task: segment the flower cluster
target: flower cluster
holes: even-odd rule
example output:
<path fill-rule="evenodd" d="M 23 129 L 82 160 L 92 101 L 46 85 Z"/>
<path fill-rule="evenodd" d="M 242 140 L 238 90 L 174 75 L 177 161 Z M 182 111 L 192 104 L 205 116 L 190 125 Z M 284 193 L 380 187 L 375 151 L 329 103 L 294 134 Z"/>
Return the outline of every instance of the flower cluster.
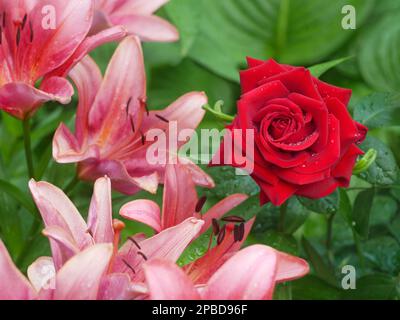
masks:
<path fill-rule="evenodd" d="M 268 299 L 272 299 L 276 284 L 302 277 L 309 272 L 309 265 L 302 259 L 259 244 L 246 247 L 245 243 L 257 217 L 247 220 L 230 212 L 249 198 L 244 194 L 232 194 L 205 211 L 206 198 L 197 196 L 198 187 L 214 188 L 214 180 L 195 164 L 181 156 L 178 151 L 185 143 L 176 139 L 176 132 L 171 132 L 170 122 L 176 123 L 178 132 L 197 129 L 204 116 L 208 97 L 202 92 L 188 92 L 163 109 L 152 111 L 147 106 L 146 79 L 142 41 L 176 41 L 180 37 L 175 27 L 153 13 L 169 0 L 0 0 L 0 109 L 26 124 L 44 103 L 53 101 L 68 105 L 77 89 L 78 102 L 74 131 L 62 122 L 54 134 L 52 152 L 54 160 L 61 164 L 76 164 L 76 178 L 95 183 L 86 221 L 64 191 L 49 183 L 36 181 L 32 165 L 27 157 L 30 176 L 29 188 L 43 223 L 43 235 L 48 238 L 52 256 L 39 258 L 29 266 L 26 277 L 15 266 L 4 244 L 0 239 L 0 299 Z M 228 153 L 239 153 L 254 165 L 252 176 L 260 186 L 262 203 L 270 202 L 279 206 L 294 194 L 319 199 L 339 187 L 348 186 L 356 158 L 363 152 L 356 146 L 365 138 L 368 129 L 353 120 L 347 110 L 351 91 L 329 85 L 311 76 L 305 68 L 278 64 L 274 60 L 263 61 L 248 59 L 249 69 L 241 73 L 242 95 L 238 103 L 238 114 L 228 130 L 253 130 L 255 138 L 254 154 L 245 154 L 234 145 L 228 150 L 221 148 L 219 155 L 223 163 Z M 146 199 L 134 200 L 121 207 L 119 215 L 124 219 L 147 225 L 153 230 L 151 236 L 139 233 L 124 237 L 125 222 L 113 218 L 112 189 L 128 196 L 143 190 L 155 194 L 160 184 L 164 186 L 162 210 L 155 202 Z M 164 134 L 168 143 L 166 150 L 173 163 L 149 163 L 148 154 L 157 142 L 146 139 L 155 129 Z M 104 75 L 88 53 L 99 46 L 112 40 L 119 43 Z M 187 248 L 200 237 L 209 237 L 209 244 L 200 257 L 184 265 L 176 263 Z"/>

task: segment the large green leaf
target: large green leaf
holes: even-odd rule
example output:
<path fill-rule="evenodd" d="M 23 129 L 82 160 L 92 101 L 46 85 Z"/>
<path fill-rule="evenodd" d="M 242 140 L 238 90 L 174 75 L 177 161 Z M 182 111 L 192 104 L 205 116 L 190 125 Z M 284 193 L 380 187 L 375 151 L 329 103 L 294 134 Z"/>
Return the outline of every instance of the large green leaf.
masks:
<path fill-rule="evenodd" d="M 205 0 L 199 4 L 195 3 L 191 6 L 191 11 L 200 11 L 202 16 L 200 33 L 196 37 L 188 55 L 218 74 L 233 80 L 238 80 L 237 70 L 245 61 L 245 56 L 253 56 L 257 58 L 268 58 L 273 57 L 282 62 L 293 64 L 312 64 L 322 60 L 345 42 L 353 34 L 353 30 L 343 30 L 341 24 L 342 19 L 341 8 L 347 4 L 354 5 L 357 11 L 357 19 L 359 26 L 364 21 L 373 4 L 372 0 L 339 0 L 335 1 L 315 0 L 254 0 L 250 1 L 234 0 Z M 176 22 L 184 32 L 187 24 L 191 29 L 194 23 L 181 24 L 182 18 Z"/>
<path fill-rule="evenodd" d="M 354 119 L 368 127 L 370 129 L 380 128 L 385 126 L 389 126 L 398 123 L 398 118 L 395 113 L 396 111 L 399 112 L 400 108 L 400 96 L 398 93 L 394 94 L 388 93 L 375 93 L 363 99 L 355 106 L 354 111 Z"/>
<path fill-rule="evenodd" d="M 384 274 L 374 274 L 365 276 L 357 280 L 356 286 L 356 290 L 349 290 L 345 291 L 342 297 L 346 299 L 367 300 L 380 300 L 399 299 L 399 283 L 398 279 L 392 277 Z"/>
<path fill-rule="evenodd" d="M 370 221 L 370 215 L 375 193 L 375 191 L 373 188 L 361 192 L 358 194 L 354 204 L 352 217 L 353 219 L 353 224 L 354 228 L 358 233 L 361 237 L 366 238 L 368 237 Z"/>
<path fill-rule="evenodd" d="M 399 169 L 394 156 L 392 152 L 383 142 L 376 138 L 368 136 L 361 146 L 364 151 L 371 149 L 371 148 L 377 150 L 378 154 L 375 162 L 371 165 L 367 171 L 362 173 L 359 175 L 361 178 L 374 185 L 388 185 L 392 184 L 396 182 L 398 178 Z"/>
<path fill-rule="evenodd" d="M 366 258 L 375 270 L 382 272 L 388 273 L 394 276 L 398 275 L 400 271 L 400 245 L 396 240 L 391 237 L 385 236 L 369 239 L 363 246 L 363 252 Z"/>
<path fill-rule="evenodd" d="M 300 300 L 336 300 L 340 299 L 341 295 L 341 290 L 322 280 L 317 277 L 310 275 L 295 281 L 292 283 L 293 299 Z"/>
<path fill-rule="evenodd" d="M 398 91 L 400 87 L 400 25 L 398 22 L 400 18 L 400 10 L 397 9 L 388 14 L 383 15 L 381 19 L 376 23 L 371 24 L 371 26 L 364 31 L 364 35 L 360 38 L 359 59 L 359 64 L 362 75 L 370 85 L 378 90 L 385 91 Z"/>
<path fill-rule="evenodd" d="M 329 265 L 326 262 L 314 247 L 307 239 L 303 237 L 302 239 L 302 243 L 304 250 L 306 253 L 309 261 L 313 267 L 316 275 L 328 283 L 333 286 L 337 286 L 337 280 L 335 276 L 333 268 Z"/>

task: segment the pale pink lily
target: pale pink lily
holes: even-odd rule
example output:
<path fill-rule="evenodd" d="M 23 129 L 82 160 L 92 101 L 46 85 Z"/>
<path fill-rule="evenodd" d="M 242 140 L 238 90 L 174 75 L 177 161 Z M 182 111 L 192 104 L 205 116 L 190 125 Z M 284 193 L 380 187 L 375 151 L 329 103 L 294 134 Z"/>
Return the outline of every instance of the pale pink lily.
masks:
<path fill-rule="evenodd" d="M 34 300 L 38 299 L 55 300 L 92 300 L 97 299 L 101 283 L 103 276 L 107 270 L 112 253 L 112 244 L 102 244 L 94 245 L 71 258 L 60 270 L 56 271 L 52 263 L 51 258 L 42 257 L 37 260 L 28 268 L 28 276 L 29 280 L 19 271 L 12 261 L 2 241 L 0 239 L 0 276 L 2 280 L 0 282 L 0 300 Z"/>
<path fill-rule="evenodd" d="M 195 300 L 199 299 L 210 300 L 251 300 L 272 299 L 276 283 L 296 279 L 301 277 L 308 273 L 309 269 L 308 264 L 302 260 L 280 252 L 270 247 L 262 245 L 254 245 L 241 250 L 229 258 L 217 270 L 204 284 L 198 285 L 181 269 L 176 265 L 168 261 L 154 260 L 145 264 L 144 269 L 150 299 L 157 300 Z"/>
<path fill-rule="evenodd" d="M 93 26 L 93 30 L 97 30 L 106 27 L 114 25 L 124 25 L 131 34 L 139 36 L 141 40 L 145 41 L 168 42 L 177 41 L 179 38 L 179 34 L 176 28 L 168 22 L 153 14 L 156 11 L 170 0 L 96 0 L 96 13 Z"/>
<path fill-rule="evenodd" d="M 74 92 L 72 85 L 65 78 L 66 74 L 77 62 L 91 50 L 103 43 L 119 39 L 126 35 L 125 29 L 120 26 L 105 30 L 92 36 L 87 36 L 92 23 L 94 11 L 94 4 L 92 0 L 71 0 L 67 1 L 55 0 L 0 0 L 0 108 L 15 117 L 22 119 L 29 117 L 44 103 L 48 101 L 57 101 L 63 104 L 69 103 Z M 46 16 L 41 11 L 46 8 L 55 13 L 54 17 Z M 47 20 L 54 18 L 54 21 Z"/>
<path fill-rule="evenodd" d="M 169 123 L 177 123 L 176 129 L 178 133 L 186 129 L 195 129 L 201 121 L 204 115 L 203 105 L 208 101 L 204 93 L 196 92 L 189 93 L 180 98 L 164 110 L 153 112 L 146 112 L 146 83 L 143 56 L 139 40 L 135 37 L 127 37 L 119 46 L 113 56 L 103 79 L 97 65 L 88 56 L 71 71 L 70 75 L 78 88 L 80 99 L 75 127 L 76 131 L 74 136 L 63 123 L 58 129 L 53 140 L 53 155 L 58 163 L 78 163 L 78 174 L 80 179 L 94 181 L 98 178 L 106 175 L 110 177 L 114 189 L 126 194 L 132 194 L 142 189 L 152 193 L 156 192 L 159 182 L 163 180 L 163 175 L 165 164 L 157 165 L 150 165 L 147 159 L 147 151 L 157 141 L 147 141 L 146 136 L 153 128 L 166 135 L 166 141 L 169 141 L 170 129 Z M 209 187 L 213 185 L 212 179 L 194 165 L 189 166 L 196 172 L 196 184 Z M 179 147 L 184 143 L 177 141 Z"/>
<path fill-rule="evenodd" d="M 203 221 L 192 218 L 187 219 L 181 223 L 147 239 L 143 234 L 133 235 L 119 250 L 120 233 L 124 226 L 123 222 L 112 219 L 111 194 L 111 182 L 109 178 L 105 177 L 97 180 L 94 187 L 94 191 L 88 214 L 88 222 L 86 223 L 76 208 L 64 193 L 56 187 L 48 183 L 31 181 L 29 186 L 35 202 L 44 220 L 45 228 L 43 232 L 50 240 L 53 258 L 48 260 L 55 270 L 60 270 L 79 253 L 95 245 L 103 243 L 112 244 L 113 250 L 107 269 L 102 279 L 98 299 L 129 299 L 141 294 L 146 294 L 146 289 L 143 285 L 144 276 L 142 266 L 145 261 L 155 259 L 161 259 L 176 262 L 186 247 L 199 233 L 203 225 Z"/>
<path fill-rule="evenodd" d="M 206 213 L 202 214 L 201 212 L 206 199 L 205 196 L 199 199 L 197 194 L 195 182 L 200 180 L 194 176 L 198 174 L 198 171 L 193 170 L 193 166 L 189 163 L 180 162 L 175 164 L 168 164 L 165 171 L 164 180 L 163 203 L 161 215 L 159 206 L 155 202 L 148 200 L 135 200 L 124 205 L 120 211 L 120 215 L 125 218 L 143 223 L 149 226 L 157 232 L 176 225 L 191 217 L 203 220 L 204 224 L 202 232 L 206 231 L 211 226 L 213 218 L 217 220 L 247 199 L 249 197 L 244 194 L 234 194 L 224 199 L 209 209 Z"/>

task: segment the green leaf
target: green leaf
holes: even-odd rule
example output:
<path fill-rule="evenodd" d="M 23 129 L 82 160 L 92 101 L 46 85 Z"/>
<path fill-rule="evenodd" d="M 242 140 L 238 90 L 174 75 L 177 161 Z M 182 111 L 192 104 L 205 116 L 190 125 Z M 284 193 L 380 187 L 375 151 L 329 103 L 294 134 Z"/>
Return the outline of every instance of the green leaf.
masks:
<path fill-rule="evenodd" d="M 399 285 L 398 280 L 394 278 L 387 275 L 381 274 L 374 274 L 365 276 L 357 280 L 355 290 L 348 290 L 341 296 L 345 299 L 364 300 L 384 300 L 399 299 Z"/>
<path fill-rule="evenodd" d="M 357 12 L 357 19 L 360 24 L 364 21 L 372 6 L 371 1 L 357 0 L 339 0 L 335 1 L 313 0 L 254 0 L 250 1 L 234 0 L 205 0 L 203 4 L 204 8 L 201 25 L 201 29 L 190 51 L 189 56 L 215 73 L 232 80 L 238 81 L 238 68 L 245 63 L 244 58 L 248 56 L 265 59 L 272 57 L 284 63 L 304 65 L 318 63 L 342 45 L 354 34 L 354 30 L 343 30 L 341 24 L 342 18 L 341 9 L 345 4 L 355 5 Z M 193 4 L 192 10 L 196 11 L 200 5 Z M 179 30 L 185 30 L 183 24 Z M 192 26 L 191 22 L 187 25 Z"/>
<path fill-rule="evenodd" d="M 358 194 L 354 204 L 353 211 L 352 220 L 353 218 L 353 224 L 354 228 L 361 237 L 367 238 L 369 233 L 370 219 L 370 215 L 374 197 L 376 191 L 372 188 L 367 190 L 363 191 Z"/>
<path fill-rule="evenodd" d="M 364 255 L 366 259 L 372 266 L 375 270 L 397 276 L 400 271 L 400 246 L 398 242 L 393 238 L 388 236 L 382 236 L 371 239 L 364 243 L 362 247 Z"/>
<path fill-rule="evenodd" d="M 276 249 L 280 251 L 288 253 L 292 255 L 299 255 L 299 250 L 298 245 L 296 239 L 292 236 L 275 231 L 271 230 L 264 233 L 258 233 L 253 236 L 255 237 L 250 238 L 249 242 L 252 244 L 257 244 L 261 243 L 267 245 Z"/>
<path fill-rule="evenodd" d="M 312 275 L 308 275 L 308 276 L 292 282 L 293 299 L 298 300 L 339 300 L 341 296 L 341 290 L 318 278 Z"/>
<path fill-rule="evenodd" d="M 315 199 L 310 199 L 302 197 L 298 197 L 300 203 L 308 209 L 316 213 L 325 214 L 333 214 L 337 212 L 339 208 L 339 199 L 340 199 L 338 190 L 337 190 L 328 196 L 323 198 L 314 200 Z"/>
<path fill-rule="evenodd" d="M 316 275 L 324 280 L 328 283 L 333 286 L 337 286 L 338 282 L 336 278 L 333 270 L 324 260 L 317 251 L 306 238 L 302 237 L 302 243 L 303 247 L 308 257 L 309 262 L 311 263 L 315 271 Z"/>
<path fill-rule="evenodd" d="M 374 88 L 381 91 L 400 91 L 400 46 L 398 45 L 400 41 L 400 25 L 398 22 L 400 18 L 400 11 L 398 10 L 393 12 L 382 15 L 377 23 L 373 23 L 363 32 L 363 36 L 360 40 L 359 57 L 359 62 L 360 70 L 365 80 Z"/>
<path fill-rule="evenodd" d="M 189 59 L 186 59 L 176 66 L 165 66 L 152 69 L 149 90 L 149 106 L 154 109 L 164 108 L 170 104 L 176 99 L 187 92 L 194 91 L 205 91 L 209 99 L 209 103 L 213 103 L 219 100 L 224 100 L 227 113 L 233 113 L 236 103 L 237 95 L 240 90 L 237 84 L 222 79 L 197 65 Z"/>
<path fill-rule="evenodd" d="M 203 0 L 175 0 L 168 3 L 165 7 L 166 13 L 175 26 L 178 28 L 180 35 L 181 55 L 184 57 L 187 55 L 194 43 L 200 31 L 202 14 L 203 12 Z"/>
<path fill-rule="evenodd" d="M 374 93 L 361 100 L 354 108 L 354 119 L 368 127 L 370 129 L 380 128 L 386 126 L 390 126 L 398 123 L 398 114 L 395 113 L 400 111 L 400 94 L 386 93 Z"/>
<path fill-rule="evenodd" d="M 396 182 L 398 178 L 399 169 L 394 156 L 391 150 L 382 142 L 378 139 L 370 136 L 362 143 L 361 148 L 365 151 L 371 149 L 375 149 L 378 153 L 377 157 L 375 161 L 369 168 L 367 171 L 360 174 L 359 177 L 373 185 L 390 185 Z"/>
<path fill-rule="evenodd" d="M 235 173 L 235 168 L 229 167 L 216 167 L 208 169 L 208 173 L 212 176 L 215 183 L 216 187 L 206 192 L 210 196 L 215 196 L 222 199 L 232 194 L 239 193 L 243 193 L 252 196 L 259 194 L 259 188 L 252 178 L 247 175 L 242 176 Z"/>
<path fill-rule="evenodd" d="M 21 190 L 10 183 L 6 181 L 2 180 L 0 180 L 0 190 L 5 193 L 7 194 L 15 200 L 32 214 L 36 216 L 36 210 L 30 197 L 21 191 Z"/>
<path fill-rule="evenodd" d="M 318 64 L 308 68 L 311 73 L 314 77 L 319 78 L 325 73 L 336 66 L 353 58 L 354 57 L 343 57 L 345 58 L 341 58 L 330 61 L 324 63 Z"/>
<path fill-rule="evenodd" d="M 339 207 L 339 212 L 342 216 L 348 225 L 352 227 L 352 205 L 349 197 L 347 193 L 344 189 L 340 189 L 339 192 L 340 196 Z"/>

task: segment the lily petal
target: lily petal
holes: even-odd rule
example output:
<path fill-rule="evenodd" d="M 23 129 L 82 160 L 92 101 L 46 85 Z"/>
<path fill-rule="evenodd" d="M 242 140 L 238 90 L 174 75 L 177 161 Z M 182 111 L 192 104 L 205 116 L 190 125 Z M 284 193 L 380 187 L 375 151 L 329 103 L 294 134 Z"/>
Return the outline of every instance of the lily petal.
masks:
<path fill-rule="evenodd" d="M 50 90 L 50 92 L 39 90 L 27 84 L 19 82 L 8 83 L 0 87 L 0 109 L 1 109 L 20 119 L 22 119 L 33 114 L 43 103 L 50 101 L 57 101 L 63 104 L 69 103 L 73 94 L 73 89 L 71 85 L 64 80 L 57 78 L 53 78 L 43 86 L 43 89 Z"/>
<path fill-rule="evenodd" d="M 148 260 L 149 261 L 153 259 L 164 259 L 169 261 L 176 262 L 185 249 L 198 234 L 204 222 L 193 218 L 189 218 L 177 226 L 167 229 L 156 235 L 140 242 L 140 250 L 133 241 L 128 240 L 120 250 L 119 254 L 116 258 L 114 269 L 113 272 L 128 272 L 133 280 L 140 281 L 144 279 L 144 276 L 141 268 L 143 263 Z M 127 263 L 136 272 L 135 274 L 127 267 Z M 137 253 L 140 252 L 145 256 Z"/>
<path fill-rule="evenodd" d="M 297 279 L 302 277 L 309 273 L 310 269 L 308 263 L 304 260 L 300 258 L 278 251 L 277 250 L 278 258 L 278 265 L 277 270 L 276 281 L 283 282 Z"/>
<path fill-rule="evenodd" d="M 89 210 L 88 221 L 88 228 L 91 232 L 93 238 L 96 243 L 112 243 L 114 238 L 114 233 L 112 219 L 112 211 L 111 188 L 111 180 L 107 177 L 97 179 L 94 185 L 94 190 Z"/>
<path fill-rule="evenodd" d="M 0 287 L 0 300 L 28 300 L 36 298 L 36 294 L 33 288 L 29 282 L 22 274 L 17 268 L 14 264 L 5 246 L 0 239 L 0 272 L 1 276 Z"/>
<path fill-rule="evenodd" d="M 127 29 L 129 33 L 139 36 L 141 40 L 146 41 L 169 42 L 173 42 L 179 40 L 179 33 L 175 27 L 167 21 L 157 16 L 153 15 L 144 15 L 133 14 L 129 15 L 114 15 L 110 17 L 111 22 L 116 25 L 124 25 Z"/>
<path fill-rule="evenodd" d="M 51 247 L 54 264 L 58 271 L 66 262 L 80 251 L 80 249 L 77 244 L 73 238 L 73 236 L 64 229 L 58 226 L 49 226 L 42 231 L 43 235 L 49 238 Z"/>
<path fill-rule="evenodd" d="M 149 226 L 154 229 L 157 233 L 161 231 L 160 210 L 158 204 L 152 201 L 148 200 L 136 200 L 126 204 L 121 208 L 120 213 L 121 216 L 129 220 L 136 221 L 143 223 Z"/>
<path fill-rule="evenodd" d="M 275 250 L 269 247 L 261 245 L 255 245 L 250 247 L 243 249 L 237 253 L 224 264 L 210 279 L 205 289 L 202 293 L 204 299 L 221 300 L 250 300 L 271 299 L 275 285 L 275 280 L 278 258 Z"/>
<path fill-rule="evenodd" d="M 163 230 L 176 225 L 187 219 L 187 218 L 195 216 L 195 208 L 198 200 L 195 186 L 190 173 L 184 165 L 180 164 L 168 164 L 166 167 L 164 183 L 163 204 L 161 223 Z"/>
<path fill-rule="evenodd" d="M 52 257 L 40 257 L 28 267 L 27 274 L 30 281 L 37 292 L 44 290 L 55 289 L 55 282 L 56 270 L 53 261 Z"/>
<path fill-rule="evenodd" d="M 81 250 L 93 243 L 92 237 L 87 232 L 87 225 L 76 208 L 62 190 L 46 182 L 37 182 L 32 179 L 29 183 L 29 187 L 35 202 L 42 216 L 46 227 L 58 226 L 63 229 L 73 237 Z"/>
<path fill-rule="evenodd" d="M 143 266 L 146 279 L 146 282 L 149 288 L 150 299 L 155 300 L 198 300 L 200 297 L 192 282 L 180 268 L 175 264 L 169 261 L 161 260 L 152 260 Z"/>
<path fill-rule="evenodd" d="M 95 300 L 97 297 L 101 279 L 107 269 L 110 259 L 112 255 L 113 249 L 111 244 L 97 244 L 83 251 L 69 260 L 57 274 L 56 279 L 56 288 L 54 292 L 54 300 Z"/>

